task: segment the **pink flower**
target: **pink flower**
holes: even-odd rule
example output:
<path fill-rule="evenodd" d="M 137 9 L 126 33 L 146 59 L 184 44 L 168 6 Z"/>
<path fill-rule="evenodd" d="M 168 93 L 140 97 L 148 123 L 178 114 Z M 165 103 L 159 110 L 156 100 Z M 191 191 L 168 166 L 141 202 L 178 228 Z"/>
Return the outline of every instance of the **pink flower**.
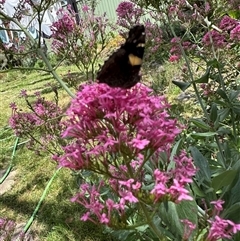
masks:
<path fill-rule="evenodd" d="M 207 32 L 204 36 L 202 40 L 203 44 L 207 46 L 212 46 L 212 45 L 216 47 L 217 48 L 222 48 L 226 46 L 227 44 L 227 42 L 224 35 L 215 30 L 210 30 L 212 31 Z"/>
<path fill-rule="evenodd" d="M 27 95 L 27 90 L 23 90 L 25 89 L 21 90 L 20 95 L 20 96 L 25 98 L 29 95 Z"/>
<path fill-rule="evenodd" d="M 238 21 L 229 17 L 230 16 L 225 15 L 221 20 L 219 27 L 223 30 L 226 31 L 230 31 L 235 28 L 238 25 Z"/>
<path fill-rule="evenodd" d="M 88 12 L 89 11 L 89 7 L 87 5 L 83 5 L 82 8 L 83 12 Z"/>
<path fill-rule="evenodd" d="M 236 224 L 229 220 L 227 220 L 223 219 L 218 216 L 215 216 L 214 220 L 209 220 L 211 227 L 208 234 L 207 239 L 209 241 L 216 241 L 220 239 L 226 238 L 227 239 L 231 239 L 232 235 L 240 231 L 240 224 Z"/>
<path fill-rule="evenodd" d="M 230 38 L 233 40 L 240 41 L 240 24 L 238 24 L 235 28 L 231 30 L 230 34 Z"/>
<path fill-rule="evenodd" d="M 130 192 L 120 192 L 120 194 L 122 198 L 121 199 L 129 202 L 130 203 L 137 203 L 138 201 L 138 199 L 134 196 L 132 192 L 128 191 Z"/>
<path fill-rule="evenodd" d="M 222 200 L 216 200 L 218 201 L 213 201 L 209 203 L 213 204 L 215 209 L 219 212 L 223 210 L 222 204 L 224 204 L 224 201 Z"/>
<path fill-rule="evenodd" d="M 109 223 L 109 219 L 108 219 L 106 214 L 104 212 L 101 216 L 100 223 L 104 224 L 108 224 Z"/>
<path fill-rule="evenodd" d="M 140 150 L 144 149 L 149 143 L 151 141 L 147 140 L 144 140 L 138 139 L 138 135 L 135 139 L 133 139 L 131 143 L 133 147 L 135 147 L 139 149 Z"/>
<path fill-rule="evenodd" d="M 180 56 L 176 55 L 171 55 L 169 59 L 170 62 L 177 62 L 180 58 Z"/>
<path fill-rule="evenodd" d="M 86 212 L 81 218 L 82 221 L 87 221 L 89 219 L 90 213 L 91 212 Z"/>
<path fill-rule="evenodd" d="M 134 4 L 132 2 L 128 2 L 124 1 L 122 2 L 121 2 L 118 6 L 116 10 L 118 16 L 122 18 L 132 14 L 134 10 Z"/>
<path fill-rule="evenodd" d="M 190 237 L 193 231 L 194 229 L 195 231 L 196 226 L 197 225 L 193 223 L 187 219 L 181 220 L 182 223 L 184 223 L 184 231 L 183 240 L 190 240 Z"/>
<path fill-rule="evenodd" d="M 177 203 L 181 202 L 183 200 L 193 200 L 193 198 L 189 195 L 189 191 L 184 187 L 188 184 L 192 182 L 192 177 L 196 174 L 196 170 L 192 162 L 192 159 L 187 157 L 185 152 L 183 150 L 179 156 L 175 157 L 175 168 L 165 171 L 161 171 L 158 169 L 154 170 L 155 185 L 151 192 L 155 198 L 155 202 L 160 201 L 165 197 L 174 202 Z"/>
<path fill-rule="evenodd" d="M 193 200 L 193 199 L 189 194 L 189 192 L 181 183 L 177 182 L 179 181 L 175 179 L 174 178 L 173 183 L 169 189 L 169 194 L 171 195 L 171 199 L 177 203 L 181 202 L 183 200 Z"/>
<path fill-rule="evenodd" d="M 142 9 L 140 8 L 135 4 L 131 2 L 123 1 L 118 6 L 116 10 L 118 18 L 117 21 L 118 25 L 119 25 L 125 28 L 129 28 L 131 26 L 140 22 L 140 17 L 142 14 Z M 123 36 L 125 35 L 124 33 Z"/>

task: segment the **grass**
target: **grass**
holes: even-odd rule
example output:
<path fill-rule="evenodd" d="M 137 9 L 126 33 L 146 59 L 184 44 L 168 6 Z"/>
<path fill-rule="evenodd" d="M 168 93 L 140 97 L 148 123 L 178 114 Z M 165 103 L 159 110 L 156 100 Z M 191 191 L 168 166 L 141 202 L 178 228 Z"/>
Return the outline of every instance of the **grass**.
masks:
<path fill-rule="evenodd" d="M 103 228 L 92 223 L 80 221 L 80 217 L 85 211 L 81 206 L 70 202 L 70 198 L 77 192 L 77 183 L 75 178 L 69 170 L 62 169 L 54 180 L 46 197 L 30 229 L 35 236 L 34 240 L 49 241 L 68 241 L 82 240 L 85 241 L 109 241 L 115 239 L 103 233 Z M 18 147 L 13 163 L 13 170 L 18 171 L 15 179 L 15 183 L 11 190 L 0 196 L 0 218 L 7 218 L 15 220 L 17 223 L 25 225 L 32 214 L 48 182 L 56 170 L 56 164 L 52 161 L 50 156 L 40 156 L 27 149 L 25 143 Z M 0 73 L 0 89 L 1 95 L 0 104 L 0 130 L 0 169 L 6 169 L 11 160 L 12 148 L 16 138 L 10 129 L 7 128 L 9 118 L 11 115 L 10 103 L 15 102 L 24 110 L 26 106 L 24 98 L 19 98 L 19 94 L 22 89 L 26 89 L 31 96 L 37 91 L 43 90 L 45 98 L 51 98 L 53 95 L 46 90 L 46 84 L 55 81 L 51 76 L 45 73 L 35 71 L 23 73 L 19 71 L 11 71 L 7 73 Z M 64 106 L 71 100 L 64 91 L 60 91 L 60 105 Z M 75 67 L 61 67 L 58 71 L 60 75 L 64 75 L 69 71 L 76 71 Z M 20 143 L 25 140 L 20 139 Z"/>

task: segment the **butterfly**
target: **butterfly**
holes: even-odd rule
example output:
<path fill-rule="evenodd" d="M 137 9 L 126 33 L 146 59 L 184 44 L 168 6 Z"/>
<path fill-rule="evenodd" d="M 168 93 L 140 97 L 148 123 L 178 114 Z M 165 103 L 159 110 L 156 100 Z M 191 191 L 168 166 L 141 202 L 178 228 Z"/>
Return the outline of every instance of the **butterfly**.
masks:
<path fill-rule="evenodd" d="M 105 83 L 111 87 L 119 87 L 127 89 L 132 87 L 139 82 L 141 78 L 139 73 L 141 66 L 144 53 L 145 39 L 145 27 L 142 25 L 137 25 L 129 30 L 128 36 L 124 44 L 106 60 L 100 71 L 98 73 L 96 79 L 101 83 Z"/>

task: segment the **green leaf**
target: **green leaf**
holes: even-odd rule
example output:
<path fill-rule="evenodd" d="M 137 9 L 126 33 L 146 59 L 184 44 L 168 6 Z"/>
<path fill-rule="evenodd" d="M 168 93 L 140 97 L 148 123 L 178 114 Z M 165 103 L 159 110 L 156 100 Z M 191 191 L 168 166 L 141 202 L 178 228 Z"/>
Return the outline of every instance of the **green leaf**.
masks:
<path fill-rule="evenodd" d="M 208 67 L 218 68 L 220 65 L 219 61 L 216 59 L 215 59 L 208 61 L 207 64 Z"/>
<path fill-rule="evenodd" d="M 234 113 L 239 115 L 240 113 L 240 104 L 237 103 L 233 105 L 232 110 L 233 108 Z"/>
<path fill-rule="evenodd" d="M 172 83 L 179 87 L 182 91 L 185 91 L 189 86 L 190 88 L 191 83 L 187 82 L 174 81 L 173 79 Z"/>
<path fill-rule="evenodd" d="M 211 107 L 210 114 L 210 120 L 213 122 L 215 122 L 217 118 L 218 115 L 217 110 L 218 112 L 217 106 L 214 102 Z"/>
<path fill-rule="evenodd" d="M 210 126 L 200 119 L 190 119 L 191 122 L 198 127 L 205 130 L 210 130 Z"/>
<path fill-rule="evenodd" d="M 232 91 L 234 90 L 230 91 L 229 96 L 230 101 L 232 101 L 236 100 L 237 96 L 238 98 L 239 92 L 240 91 Z"/>
<path fill-rule="evenodd" d="M 218 111 L 219 121 L 223 121 L 227 116 L 228 118 L 229 112 L 230 114 L 230 109 L 229 108 L 225 108 L 223 109 L 222 109 Z"/>
<path fill-rule="evenodd" d="M 237 202 L 227 209 L 224 209 L 223 216 L 224 218 L 233 220 L 234 222 L 239 223 L 240 221 L 240 214 L 239 216 L 240 210 L 240 202 Z"/>
<path fill-rule="evenodd" d="M 228 102 L 229 102 L 229 99 L 227 95 L 222 89 L 219 89 L 215 92 L 222 97 L 222 98 Z"/>
<path fill-rule="evenodd" d="M 174 146 L 171 153 L 170 160 L 173 161 L 174 156 L 176 156 L 179 152 L 179 151 L 182 147 L 183 139 L 182 141 L 182 137 L 181 139 L 177 141 L 177 142 Z"/>
<path fill-rule="evenodd" d="M 235 177 L 237 173 L 237 171 L 235 170 L 228 170 L 224 172 L 219 175 L 214 177 L 212 180 L 212 186 L 216 192 L 222 188 L 223 187 L 225 187 L 231 184 L 235 178 Z"/>
<path fill-rule="evenodd" d="M 182 201 L 181 203 L 177 204 L 170 202 L 166 203 L 168 204 L 167 206 L 162 204 L 160 206 L 160 213 L 159 215 L 163 221 L 167 226 L 172 233 L 174 234 L 175 238 L 174 240 L 181 240 L 181 237 L 183 237 L 184 230 L 184 226 L 180 220 L 187 219 L 196 224 L 197 224 L 197 206 L 195 201 Z"/>
<path fill-rule="evenodd" d="M 238 10 L 229 10 L 227 13 L 230 17 L 236 19 L 236 20 L 240 18 L 240 11 Z"/>
<path fill-rule="evenodd" d="M 193 133 L 192 132 L 191 137 L 196 138 L 202 138 L 209 137 L 213 136 L 217 134 L 216 132 L 207 132 L 203 133 Z"/>
<path fill-rule="evenodd" d="M 202 189 L 198 186 L 196 182 L 193 182 L 191 185 L 191 187 L 193 191 L 193 193 L 199 197 L 205 197 L 206 196 Z"/>
<path fill-rule="evenodd" d="M 204 157 L 196 147 L 190 147 L 191 154 L 193 159 L 196 166 L 199 170 L 196 175 L 197 179 L 202 181 L 205 180 L 210 184 L 211 182 L 211 173 L 207 159 Z"/>
<path fill-rule="evenodd" d="M 193 83 L 208 83 L 210 72 L 211 68 L 212 69 L 211 65 L 210 68 L 209 66 L 203 76 L 198 79 L 194 80 Z"/>
<path fill-rule="evenodd" d="M 218 134 L 220 135 L 231 134 L 231 131 L 229 127 L 222 127 L 224 126 L 220 127 L 217 131 Z"/>
<path fill-rule="evenodd" d="M 232 210 L 234 209 L 233 205 L 237 203 L 240 203 L 240 191 L 239 193 L 240 187 L 240 166 L 238 161 L 233 167 L 234 169 L 238 171 L 238 175 L 235 175 L 235 179 L 228 188 L 227 190 L 222 197 L 223 200 L 226 200 L 225 205 L 226 203 L 223 215 L 231 219 L 234 215 L 234 212 L 236 211 L 229 211 L 227 210 Z M 238 214 L 238 221 L 240 224 L 240 217 Z M 239 214 L 239 210 L 237 213 Z"/>

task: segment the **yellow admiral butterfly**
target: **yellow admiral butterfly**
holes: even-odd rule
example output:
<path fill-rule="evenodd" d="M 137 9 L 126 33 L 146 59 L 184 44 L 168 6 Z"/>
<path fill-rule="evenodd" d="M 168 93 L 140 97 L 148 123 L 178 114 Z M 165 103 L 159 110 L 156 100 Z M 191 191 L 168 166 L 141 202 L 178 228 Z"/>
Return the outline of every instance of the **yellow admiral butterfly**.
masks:
<path fill-rule="evenodd" d="M 131 88 L 140 81 L 140 77 L 139 73 L 141 66 L 144 53 L 145 37 L 145 27 L 142 25 L 137 25 L 130 29 L 128 37 L 123 45 L 106 60 L 103 66 L 97 75 L 97 80 L 101 83 L 105 83 L 112 87 Z"/>

